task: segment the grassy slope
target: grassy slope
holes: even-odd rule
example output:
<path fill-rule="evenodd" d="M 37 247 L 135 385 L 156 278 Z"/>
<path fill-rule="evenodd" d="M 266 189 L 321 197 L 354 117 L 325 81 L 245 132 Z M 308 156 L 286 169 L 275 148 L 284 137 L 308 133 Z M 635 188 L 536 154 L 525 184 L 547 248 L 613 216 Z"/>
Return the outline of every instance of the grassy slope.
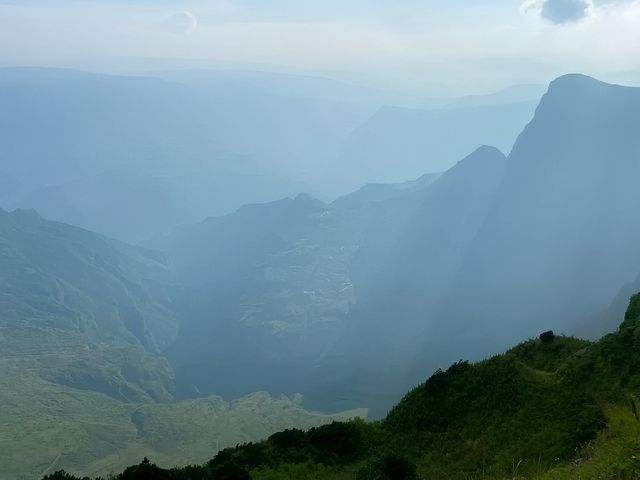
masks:
<path fill-rule="evenodd" d="M 640 294 L 634 296 L 619 330 L 595 343 L 556 336 L 552 341 L 530 340 L 503 354 L 475 364 L 460 362 L 445 371 L 439 371 L 423 384 L 408 393 L 383 421 L 372 423 L 359 421 L 322 426 L 309 431 L 289 430 L 271 436 L 267 441 L 224 450 L 206 465 L 185 470 L 164 471 L 145 465 L 130 468 L 119 478 L 129 480 L 148 478 L 163 480 L 246 479 L 248 471 L 256 480 L 305 479 L 359 480 L 388 479 L 530 479 L 547 480 L 584 479 L 640 479 L 640 424 L 638 395 L 640 391 Z"/>
<path fill-rule="evenodd" d="M 305 411 L 298 402 L 257 393 L 230 403 L 214 397 L 173 404 L 174 374 L 166 359 L 157 353 L 174 338 L 178 324 L 170 310 L 171 279 L 161 259 L 151 252 L 117 242 L 78 228 L 45 220 L 32 211 L 6 212 L 0 209 L 0 407 L 0 479 L 33 478 L 59 467 L 86 474 L 104 474 L 138 461 L 145 455 L 166 466 L 205 461 L 221 447 L 264 438 L 275 431 L 295 425 L 312 426 L 366 412 L 328 416 Z"/>
<path fill-rule="evenodd" d="M 640 294 L 632 299 L 620 329 L 595 343 L 569 338 L 556 337 L 553 342 L 528 341 L 501 355 L 473 365 L 458 363 L 445 372 L 438 372 L 425 383 L 412 391 L 395 407 L 373 433 L 374 446 L 356 462 L 338 469 L 342 475 L 323 471 L 323 465 L 306 466 L 307 473 L 317 471 L 311 478 L 375 478 L 375 474 L 361 476 L 379 458 L 390 452 L 400 453 L 416 463 L 418 478 L 448 479 L 535 478 L 542 480 L 621 478 L 640 479 L 640 423 L 636 415 L 640 407 L 636 395 L 640 394 Z M 269 480 L 289 477 L 286 472 L 292 466 L 285 464 L 272 469 L 253 469 L 254 478 Z"/>
<path fill-rule="evenodd" d="M 558 480 L 573 479 L 590 480 L 613 479 L 640 479 L 640 424 L 627 404 L 609 406 L 606 411 L 607 417 L 607 428 L 600 433 L 594 441 L 590 442 L 577 451 L 573 461 L 556 466 L 548 471 L 536 476 L 536 480 Z"/>
<path fill-rule="evenodd" d="M 63 385 L 105 393 L 116 399 L 131 401 L 168 401 L 173 397 L 173 374 L 167 362 L 156 354 L 176 335 L 177 321 L 168 308 L 171 302 L 165 290 L 169 287 L 168 273 L 161 260 L 147 251 L 126 245 L 78 228 L 42 219 L 33 211 L 16 211 L 10 214 L 0 209 L 0 361 L 10 361 L 17 368 Z"/>

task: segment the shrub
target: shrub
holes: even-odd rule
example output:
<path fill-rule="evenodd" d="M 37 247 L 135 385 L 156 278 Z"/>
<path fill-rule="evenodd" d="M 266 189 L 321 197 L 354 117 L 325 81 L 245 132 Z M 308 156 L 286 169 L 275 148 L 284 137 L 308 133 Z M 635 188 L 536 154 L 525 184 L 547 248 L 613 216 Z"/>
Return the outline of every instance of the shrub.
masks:
<path fill-rule="evenodd" d="M 550 331 L 543 332 L 539 337 L 542 342 L 547 343 L 551 342 L 554 340 L 555 336 L 554 332 L 552 330 L 548 330 Z"/>
<path fill-rule="evenodd" d="M 360 470 L 356 476 L 357 480 L 413 480 L 417 478 L 417 470 L 415 464 L 405 457 L 394 453 L 389 453 L 384 456 L 373 463 L 368 465 Z"/>
<path fill-rule="evenodd" d="M 363 449 L 364 441 L 360 426 L 355 422 L 333 422 L 330 424 L 312 429 L 308 432 L 309 441 L 320 457 L 320 461 L 325 463 L 335 461 L 342 463 L 352 461 L 357 458 Z"/>

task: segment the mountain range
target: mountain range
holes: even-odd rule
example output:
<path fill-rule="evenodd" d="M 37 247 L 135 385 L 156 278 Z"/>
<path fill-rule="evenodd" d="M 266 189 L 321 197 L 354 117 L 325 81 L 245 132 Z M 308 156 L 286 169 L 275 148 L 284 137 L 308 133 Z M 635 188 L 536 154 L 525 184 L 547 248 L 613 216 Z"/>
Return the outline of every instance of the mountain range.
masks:
<path fill-rule="evenodd" d="M 640 233 L 631 219 L 637 200 L 638 141 L 632 126 L 638 89 L 608 85 L 580 75 L 568 75 L 553 82 L 507 158 L 493 147 L 482 147 L 443 174 L 404 184 L 377 187 L 373 185 L 326 205 L 307 196 L 239 209 L 237 213 L 179 229 L 146 245 L 165 254 L 180 283 L 188 284 L 188 319 L 169 355 L 178 366 L 178 391 L 226 389 L 242 394 L 234 378 L 227 387 L 224 379 L 248 357 L 245 374 L 269 390 L 283 388 L 281 367 L 291 364 L 285 385 L 308 394 L 310 401 L 327 406 L 321 392 L 342 391 L 345 405 L 357 405 L 365 398 L 383 412 L 392 400 L 384 396 L 411 386 L 419 370 L 454 361 L 462 353 L 479 359 L 545 327 L 571 333 L 580 331 L 580 321 L 604 311 L 623 286 L 637 276 L 640 265 L 636 246 Z M 213 338 L 220 327 L 247 343 L 245 348 L 210 349 L 203 338 Z M 599 331 L 615 328 L 612 319 L 601 321 Z M 214 385 L 207 373 L 213 367 L 218 374 Z"/>
<path fill-rule="evenodd" d="M 405 182 L 372 183 L 327 203 L 306 194 L 243 206 L 235 212 L 177 226 L 165 219 L 161 201 L 139 185 L 152 185 L 145 175 L 118 200 L 111 216 L 91 225 L 100 231 L 127 227 L 151 210 L 158 218 L 130 235 L 166 230 L 133 246 L 81 228 L 48 220 L 31 210 L 0 211 L 0 340 L 5 386 L 1 404 L 10 406 L 2 421 L 10 427 L 11 461 L 2 475 L 16 477 L 16 472 L 47 473 L 59 466 L 80 465 L 76 471 L 93 474 L 132 462 L 132 457 L 150 452 L 166 461 L 205 461 L 227 411 L 233 420 L 225 442 L 254 440 L 292 425 L 313 426 L 338 418 L 366 415 L 356 407 L 370 407 L 373 418 L 382 418 L 405 391 L 421 382 L 425 373 L 453 363 L 462 357 L 477 361 L 546 330 L 597 337 L 615 328 L 629 296 L 638 287 L 640 229 L 634 220 L 640 164 L 640 144 L 633 122 L 640 109 L 640 89 L 606 84 L 582 75 L 568 75 L 553 81 L 511 151 L 473 144 L 453 167 Z M 106 199 L 136 170 L 101 171 L 112 154 L 125 164 L 118 146 L 104 141 L 105 150 L 85 164 L 72 155 L 55 156 L 73 143 L 71 138 L 51 133 L 51 172 L 42 169 L 40 181 L 71 182 L 78 194 L 57 196 L 75 207 L 87 197 L 83 219 L 95 220 L 100 203 L 85 194 L 111 183 L 101 194 Z M 10 175 L 18 178 L 39 166 L 42 143 L 23 146 L 6 136 L 3 158 L 22 158 Z M 167 80 L 134 78 L 127 80 L 177 94 L 194 88 Z M 144 122 L 133 117 L 120 125 L 108 116 L 112 128 L 143 129 L 134 135 L 144 141 Z M 555 372 L 555 363 L 539 368 L 518 355 L 514 361 L 537 370 L 536 379 Z M 44 115 L 31 133 L 40 136 L 61 120 Z M 58 459 L 55 444 L 71 437 L 103 439 L 93 447 L 92 441 L 67 442 Z M 197 452 L 182 458 L 174 443 L 199 445 Z M 202 420 L 186 411 L 212 413 L 210 427 L 193 425 Z M 566 339 L 566 353 L 574 355 L 587 344 Z M 20 457 L 30 440 L 39 446 L 31 460 Z M 23 444 L 14 440 L 23 423 L 32 434 Z M 133 151 L 141 166 L 156 165 L 143 151 Z M 104 81 L 120 84 L 120 79 L 90 77 L 89 91 Z M 158 154 L 170 163 L 177 145 L 196 132 Z M 305 411 L 297 394 L 304 394 L 304 405 L 315 411 L 345 412 L 334 416 Z M 129 207 L 136 214 L 120 223 L 116 212 Z M 83 136 L 77 152 L 100 145 Z M 81 422 L 55 423 L 72 417 L 82 402 Z M 44 400 L 22 405 L 16 394 Z M 187 181 L 171 195 L 193 190 Z M 24 183 L 8 181 L 15 195 Z M 174 188 L 162 184 L 157 190 L 164 196 Z M 586 440 L 600 430 L 585 426 Z M 23 129 L 30 124 L 24 118 L 12 128 Z M 59 91 L 51 97 L 60 103 L 65 97 Z M 78 113 L 92 104 L 79 102 Z M 66 78 L 69 72 L 46 73 Z M 165 172 L 180 172 L 175 163 Z M 50 83 L 39 78 L 38 89 Z M 198 196 L 186 198 L 184 208 Z"/>
<path fill-rule="evenodd" d="M 156 71 L 144 76 L 117 76 L 61 69 L 25 67 L 0 69 L 0 126 L 5 134 L 0 139 L 0 207 L 7 209 L 35 209 L 47 218 L 77 225 L 134 244 L 185 223 L 195 223 L 208 216 L 230 213 L 244 204 L 265 202 L 307 191 L 326 200 L 374 180 L 386 180 L 385 176 L 347 174 L 365 154 L 346 147 L 352 134 L 386 105 L 417 106 L 400 96 L 316 77 L 233 70 L 207 71 L 202 70 Z M 461 127 L 467 111 L 459 105 L 482 104 L 496 129 L 504 132 L 500 137 L 508 147 L 531 114 L 531 108 L 519 106 L 524 98 L 530 104 L 535 88 L 473 99 L 446 99 L 437 106 L 435 115 L 451 118 L 442 128 L 474 148 L 478 142 L 491 143 L 495 137 Z M 390 149 L 395 144 L 396 156 L 405 148 L 426 151 L 424 161 L 433 160 L 433 167 L 418 170 L 420 174 L 449 166 L 434 145 L 417 138 L 409 147 L 406 138 L 389 129 L 383 135 Z M 386 171 L 393 171 L 397 179 L 406 180 L 414 175 L 416 164 L 405 168 L 389 159 L 378 164 Z M 523 121 L 502 115 L 502 108 L 512 108 Z M 419 130 L 425 126 L 416 121 L 410 128 Z"/>

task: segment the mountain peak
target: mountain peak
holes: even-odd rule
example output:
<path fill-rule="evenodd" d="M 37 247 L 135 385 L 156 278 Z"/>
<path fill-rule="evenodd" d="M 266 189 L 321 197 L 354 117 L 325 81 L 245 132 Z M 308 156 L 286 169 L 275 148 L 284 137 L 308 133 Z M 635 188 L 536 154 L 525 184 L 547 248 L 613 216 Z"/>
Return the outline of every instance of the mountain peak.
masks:
<path fill-rule="evenodd" d="M 561 76 L 553 80 L 550 84 L 550 88 L 567 87 L 574 87 L 582 85 L 595 85 L 600 84 L 605 85 L 607 84 L 594 78 L 583 74 L 575 73 L 569 73 Z"/>
<path fill-rule="evenodd" d="M 482 145 L 465 158 L 477 157 L 488 158 L 486 157 L 499 158 L 505 158 L 504 153 L 497 148 L 493 146 L 487 145 Z"/>
<path fill-rule="evenodd" d="M 552 97 L 577 98 L 598 99 L 601 91 L 606 90 L 629 90 L 633 87 L 627 87 L 615 84 L 610 84 L 583 74 L 572 73 L 561 76 L 552 81 L 549 85 L 548 91 L 545 97 L 552 96 Z"/>
<path fill-rule="evenodd" d="M 442 177 L 456 176 L 462 174 L 467 175 L 473 173 L 480 174 L 488 168 L 486 167 L 497 166 L 503 167 L 506 163 L 506 157 L 503 152 L 492 146 L 484 145 L 479 147 L 456 164 L 447 172 Z"/>
<path fill-rule="evenodd" d="M 488 194 L 494 191 L 503 178 L 508 158 L 498 149 L 491 146 L 483 145 L 472 152 L 440 176 L 427 191 L 428 196 L 438 196 L 446 192 L 449 197 L 452 191 L 467 192 L 471 189 L 477 189 L 476 193 L 483 189 Z M 458 194 L 466 196 L 466 192 Z"/>
<path fill-rule="evenodd" d="M 298 194 L 294 199 L 295 202 L 321 208 L 325 208 L 327 205 L 320 200 L 315 198 L 308 194 L 303 192 Z"/>
<path fill-rule="evenodd" d="M 579 74 L 569 74 L 559 77 L 550 83 L 548 91 L 542 99 L 532 120 L 517 140 L 511 156 L 517 156 L 526 143 L 527 148 L 539 150 L 538 158 L 547 158 L 545 151 L 549 149 L 550 141 L 582 148 L 594 158 L 593 148 L 603 148 L 602 155 L 610 158 L 613 151 L 603 145 L 622 145 L 631 142 L 635 145 L 635 112 L 640 105 L 640 88 L 606 83 L 588 76 Z M 580 158 L 573 149 L 573 156 L 563 155 L 561 161 Z M 612 142 L 613 137 L 618 140 Z"/>

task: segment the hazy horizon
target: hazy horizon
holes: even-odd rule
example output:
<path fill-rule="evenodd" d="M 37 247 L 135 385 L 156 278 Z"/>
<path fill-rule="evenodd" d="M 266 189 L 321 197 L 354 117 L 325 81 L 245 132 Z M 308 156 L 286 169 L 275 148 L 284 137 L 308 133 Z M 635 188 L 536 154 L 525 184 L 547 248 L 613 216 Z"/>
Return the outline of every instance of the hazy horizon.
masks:
<path fill-rule="evenodd" d="M 390 4 L 379 1 L 353 0 L 349 2 L 298 2 L 282 0 L 267 5 L 252 0 L 99 0 L 84 2 L 69 0 L 1 0 L 0 5 L 0 65 L 34 65 L 68 67 L 110 73 L 137 73 L 170 69 L 215 68 L 270 71 L 327 77 L 351 83 L 427 97 L 456 96 L 490 93 L 513 85 L 546 83 L 562 74 L 580 72 L 612 82 L 638 84 L 640 73 L 640 31 L 634 27 L 640 15 L 640 2 L 633 0 L 494 0 L 477 4 L 451 2 L 404 0 Z"/>

